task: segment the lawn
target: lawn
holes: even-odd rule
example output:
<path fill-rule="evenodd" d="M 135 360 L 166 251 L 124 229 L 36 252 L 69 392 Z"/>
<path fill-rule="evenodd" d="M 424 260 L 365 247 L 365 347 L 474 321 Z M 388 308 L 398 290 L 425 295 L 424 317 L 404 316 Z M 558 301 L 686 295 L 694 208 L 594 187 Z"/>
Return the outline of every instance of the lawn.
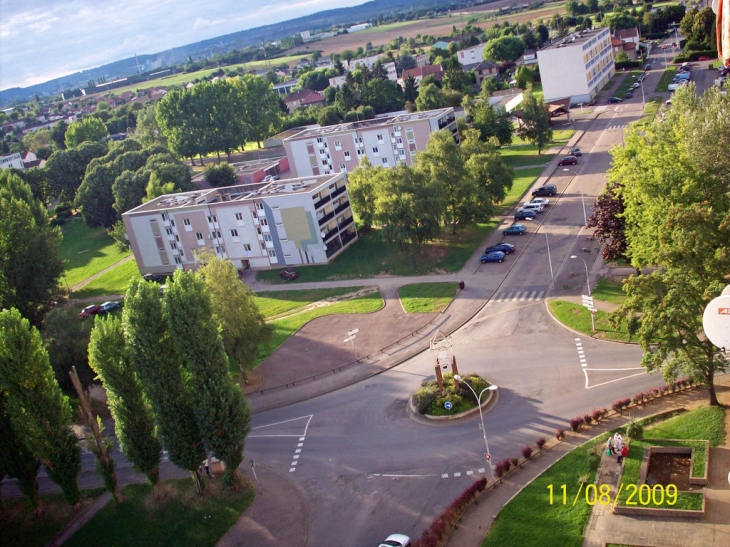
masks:
<path fill-rule="evenodd" d="M 528 189 L 542 173 L 545 169 L 542 167 L 534 167 L 532 168 L 516 170 L 512 187 L 507 193 L 504 201 L 499 205 L 503 214 L 505 213 L 520 201 L 523 197 Z M 527 197 L 524 199 L 531 199 L 531 197 Z"/>
<path fill-rule="evenodd" d="M 632 84 L 636 82 L 639 75 L 643 74 L 643 71 L 637 70 L 632 70 L 634 71 L 623 73 L 624 77 L 622 81 L 618 87 L 614 92 L 615 95 L 621 98 L 624 98 L 625 93 L 630 89 Z M 637 89 L 638 94 L 642 92 Z"/>
<path fill-rule="evenodd" d="M 553 140 L 546 147 L 542 149 L 542 153 L 538 155 L 538 147 L 519 137 L 515 136 L 512 144 L 501 148 L 500 151 L 503 161 L 512 168 L 536 165 L 546 165 L 556 155 L 552 154 L 546 154 L 545 151 L 552 146 L 562 146 L 566 144 L 575 133 L 575 129 L 560 129 L 553 132 Z"/>
<path fill-rule="evenodd" d="M 662 103 L 662 97 L 653 97 L 651 100 L 647 101 L 644 111 L 644 115 L 638 120 L 633 123 L 640 124 L 646 124 L 651 123 L 654 119 Z"/>
<path fill-rule="evenodd" d="M 141 278 L 136 261 L 132 259 L 120 265 L 101 275 L 73 293 L 73 298 L 85 298 L 89 297 L 119 295 L 125 294 L 130 280 Z"/>
<path fill-rule="evenodd" d="M 724 414 L 724 408 L 713 406 L 705 406 L 682 414 L 665 422 L 661 422 L 645 430 L 644 437 L 655 439 L 693 439 L 708 440 L 713 447 L 723 444 L 725 439 Z"/>
<path fill-rule="evenodd" d="M 424 244 L 418 249 L 403 249 L 383 241 L 380 230 L 374 229 L 364 235 L 328 265 L 295 267 L 301 276 L 295 281 L 287 282 L 279 277 L 279 270 L 258 272 L 257 277 L 259 281 L 273 284 L 282 283 L 294 286 L 299 282 L 309 282 L 348 279 L 371 278 L 381 274 L 402 276 L 407 275 L 422 275 L 433 273 L 456 272 L 460 270 L 471 255 L 499 223 L 497 219 L 453 235 L 449 229 L 443 230 L 441 238 Z"/>
<path fill-rule="evenodd" d="M 626 325 L 622 323 L 620 329 L 616 330 L 610 323 L 608 319 L 609 314 L 600 310 L 595 313 L 595 319 L 596 333 L 592 332 L 591 318 L 588 309 L 579 304 L 560 300 L 550 300 L 549 305 L 550 311 L 557 320 L 568 327 L 574 330 L 599 339 L 613 340 L 630 342 L 631 340 L 626 330 Z"/>
<path fill-rule="evenodd" d="M 61 255 L 66 261 L 66 283 L 71 287 L 110 266 L 128 256 L 130 252 L 120 253 L 116 248 L 113 240 L 103 228 L 95 229 L 90 228 L 79 218 L 75 218 L 62 226 L 63 238 L 61 245 Z"/>
<path fill-rule="evenodd" d="M 0 545 L 11 547 L 35 547 L 48 544 L 57 534 L 63 530 L 76 515 L 76 511 L 64 501 L 61 494 L 49 494 L 40 496 L 47 515 L 39 519 L 35 518 L 32 508 L 25 498 L 5 499 L 5 509 L 0 520 Z M 82 505 L 86 506 L 103 493 L 105 489 L 99 488 L 82 492 Z"/>
<path fill-rule="evenodd" d="M 402 305 L 406 313 L 438 313 L 444 310 L 448 306 L 455 296 L 458 288 L 458 283 L 452 282 L 444 283 L 432 283 L 412 284 L 403 286 L 398 289 L 398 294 Z"/>
<path fill-rule="evenodd" d="M 592 292 L 592 296 L 597 300 L 618 304 L 622 304 L 626 300 L 626 295 L 622 290 L 622 282 L 616 281 L 601 277 L 599 278 L 595 287 Z"/>
<path fill-rule="evenodd" d="M 589 456 L 589 452 L 594 452 L 595 441 L 591 441 L 566 455 L 528 485 L 505 506 L 494 521 L 482 543 L 482 547 L 501 546 L 523 546 L 534 545 L 542 547 L 580 547 L 583 542 L 583 531 L 590 514 L 592 507 L 582 500 L 573 505 L 572 500 L 578 491 L 582 481 L 593 482 L 599 459 Z M 569 499 L 566 505 L 562 503 L 559 487 L 565 483 Z M 552 506 L 549 497 L 549 486 L 553 486 L 554 496 Z"/>
<path fill-rule="evenodd" d="M 676 73 L 675 68 L 668 68 L 664 70 L 664 71 L 654 91 L 657 92 L 664 92 L 668 91 L 668 86 L 672 81 Z"/>
<path fill-rule="evenodd" d="M 341 287 L 339 288 L 332 288 L 305 290 L 275 291 L 258 293 L 254 297 L 255 302 L 264 317 L 268 319 L 285 314 L 290 314 L 304 308 L 309 305 L 327 299 L 333 299 L 339 296 L 356 292 L 364 287 Z"/>
<path fill-rule="evenodd" d="M 161 547 L 184 545 L 188 547 L 214 547 L 221 537 L 253 502 L 254 493 L 251 489 L 229 490 L 222 486 L 220 478 L 210 482 L 202 495 L 197 495 L 191 478 L 164 482 L 166 493 L 164 501 L 155 501 L 150 486 L 143 484 L 130 484 L 122 490 L 126 500 L 120 505 L 110 502 L 64 544 L 65 547 L 83 547 L 91 545 L 98 547 L 136 547 L 142 545 Z"/>

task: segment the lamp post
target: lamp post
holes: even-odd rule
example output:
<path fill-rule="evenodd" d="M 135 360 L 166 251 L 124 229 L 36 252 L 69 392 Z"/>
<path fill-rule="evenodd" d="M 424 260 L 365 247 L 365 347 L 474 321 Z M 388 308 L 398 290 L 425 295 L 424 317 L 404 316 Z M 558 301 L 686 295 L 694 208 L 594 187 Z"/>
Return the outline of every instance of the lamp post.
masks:
<path fill-rule="evenodd" d="M 581 196 L 582 205 L 584 220 L 584 226 L 587 226 L 587 219 L 585 203 L 584 194 L 582 186 L 582 181 L 579 177 L 579 184 Z M 567 168 L 563 168 L 563 171 L 572 173 L 573 178 L 577 178 L 577 172 Z"/>
<path fill-rule="evenodd" d="M 570 258 L 573 259 L 579 258 L 584 264 L 586 275 L 586 281 L 588 293 L 588 297 L 592 296 L 589 280 L 589 274 L 587 264 L 583 258 L 576 255 L 571 255 Z M 592 328 L 592 332 L 595 332 L 595 322 L 593 309 L 591 307 L 590 314 L 591 312 Z"/>
<path fill-rule="evenodd" d="M 546 239 L 546 244 L 548 256 L 550 271 L 551 276 L 551 280 L 550 284 L 551 288 L 554 288 L 554 277 L 552 264 L 549 246 L 549 242 L 547 232 L 544 232 Z M 533 216 L 533 218 L 524 219 L 538 223 L 542 228 L 543 223 L 537 220 Z"/>
<path fill-rule="evenodd" d="M 482 431 L 486 449 L 485 456 L 489 465 L 490 473 L 493 482 L 494 480 L 494 475 L 490 452 L 488 444 L 481 405 L 481 396 L 487 391 L 494 391 L 498 389 L 498 386 L 494 385 L 488 386 L 477 395 L 475 391 L 468 382 L 463 382 L 472 392 L 477 400 L 479 411 Z M 454 375 L 454 379 L 462 383 L 462 378 L 458 375 Z"/>

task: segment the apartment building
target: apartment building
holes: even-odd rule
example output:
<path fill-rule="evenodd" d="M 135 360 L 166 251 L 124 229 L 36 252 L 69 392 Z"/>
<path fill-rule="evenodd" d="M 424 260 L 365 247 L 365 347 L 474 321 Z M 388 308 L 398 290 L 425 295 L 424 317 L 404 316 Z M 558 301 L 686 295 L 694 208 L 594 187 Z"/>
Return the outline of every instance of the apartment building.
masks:
<path fill-rule="evenodd" d="M 173 272 L 175 268 L 196 269 L 199 263 L 195 256 L 205 250 L 232 261 L 237 269 L 266 269 L 291 265 L 322 264 L 330 261 L 358 238 L 347 191 L 347 177 L 343 172 L 325 176 L 301 178 L 164 195 L 122 214 L 128 238 L 141 274 Z"/>
<path fill-rule="evenodd" d="M 587 102 L 595 98 L 598 92 L 615 73 L 615 68 L 610 29 L 605 27 L 574 33 L 542 49 L 537 52 L 545 103 L 558 99 L 569 98 L 571 102 Z"/>
<path fill-rule="evenodd" d="M 307 129 L 284 139 L 283 143 L 293 177 L 305 177 L 350 172 L 358 166 L 363 156 L 367 156 L 373 166 L 393 167 L 400 161 L 412 166 L 415 154 L 426 147 L 429 138 L 432 133 L 444 129 L 449 130 L 456 142 L 460 141 L 453 107 L 436 110 L 412 113 L 403 113 L 367 120 Z"/>

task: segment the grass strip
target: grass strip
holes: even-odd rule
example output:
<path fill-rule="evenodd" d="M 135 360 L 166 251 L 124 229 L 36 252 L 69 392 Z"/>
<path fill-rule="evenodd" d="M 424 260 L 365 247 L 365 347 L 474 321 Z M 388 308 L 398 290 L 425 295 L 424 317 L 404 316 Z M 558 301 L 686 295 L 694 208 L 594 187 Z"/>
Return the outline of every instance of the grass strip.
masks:
<path fill-rule="evenodd" d="M 591 318 L 588 309 L 579 304 L 560 300 L 550 300 L 549 305 L 550 311 L 557 320 L 566 326 L 574 330 L 595 338 L 628 342 L 632 341 L 627 331 L 625 321 L 621 324 L 619 330 L 615 329 L 608 320 L 609 314 L 600 310 L 596 311 L 595 316 L 595 321 L 596 331 L 592 332 Z"/>
<path fill-rule="evenodd" d="M 600 277 L 592 293 L 595 300 L 603 301 L 617 304 L 621 304 L 626 300 L 626 295 L 622 290 L 622 282 Z"/>
<path fill-rule="evenodd" d="M 438 313 L 444 310 L 448 306 L 455 296 L 459 283 L 453 282 L 436 283 L 429 283 L 413 284 L 402 286 L 398 290 L 398 294 L 402 305 L 406 313 Z"/>
<path fill-rule="evenodd" d="M 668 91 L 668 86 L 672 81 L 676 73 L 676 68 L 671 67 L 664 70 L 662 75 L 654 91 L 657 92 L 664 92 Z"/>
<path fill-rule="evenodd" d="M 213 547 L 255 499 L 253 491 L 246 488 L 233 490 L 222 487 L 220 478 L 209 482 L 204 494 L 196 494 L 192 479 L 170 480 L 164 483 L 165 495 L 161 501 L 155 500 L 150 486 L 146 484 L 131 484 L 122 489 L 125 500 L 120 506 L 110 502 L 89 520 L 90 521 L 63 544 L 67 547 L 85 547 L 91 545 L 99 547 L 136 547 L 141 545 L 161 547 L 173 547 L 181 545 L 188 547 Z"/>
<path fill-rule="evenodd" d="M 95 229 L 90 228 L 79 218 L 74 218 L 62 226 L 63 239 L 60 247 L 61 255 L 66 261 L 66 281 L 69 287 L 76 285 L 126 257 L 129 253 L 122 253 L 117 250 L 113 240 L 103 228 Z"/>
<path fill-rule="evenodd" d="M 94 279 L 77 291 L 73 292 L 73 298 L 82 298 L 125 294 L 130 280 L 141 278 L 136 261 L 132 259 L 114 268 Z"/>
<path fill-rule="evenodd" d="M 357 292 L 364 287 L 341 287 L 320 289 L 304 290 L 278 291 L 265 292 L 259 293 L 254 296 L 254 301 L 265 318 L 275 317 L 282 314 L 295 312 L 308 306 L 316 302 L 348 294 Z"/>
<path fill-rule="evenodd" d="M 500 205 L 502 215 L 517 204 L 525 196 L 526 201 L 532 197 L 524 195 L 545 169 L 542 167 L 534 167 L 532 168 L 516 170 L 512 187 L 505 196 L 505 200 Z"/>

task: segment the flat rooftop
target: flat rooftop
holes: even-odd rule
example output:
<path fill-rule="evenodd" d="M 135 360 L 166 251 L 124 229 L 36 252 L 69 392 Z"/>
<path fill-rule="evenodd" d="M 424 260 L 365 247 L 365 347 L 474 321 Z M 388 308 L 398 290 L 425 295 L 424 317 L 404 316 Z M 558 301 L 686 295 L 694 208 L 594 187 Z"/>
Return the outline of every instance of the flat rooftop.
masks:
<path fill-rule="evenodd" d="M 581 45 L 581 46 L 592 39 L 599 34 L 607 30 L 607 27 L 601 27 L 596 29 L 584 30 L 579 32 L 575 32 L 564 37 L 541 49 L 540 51 L 565 47 L 571 47 Z"/>

